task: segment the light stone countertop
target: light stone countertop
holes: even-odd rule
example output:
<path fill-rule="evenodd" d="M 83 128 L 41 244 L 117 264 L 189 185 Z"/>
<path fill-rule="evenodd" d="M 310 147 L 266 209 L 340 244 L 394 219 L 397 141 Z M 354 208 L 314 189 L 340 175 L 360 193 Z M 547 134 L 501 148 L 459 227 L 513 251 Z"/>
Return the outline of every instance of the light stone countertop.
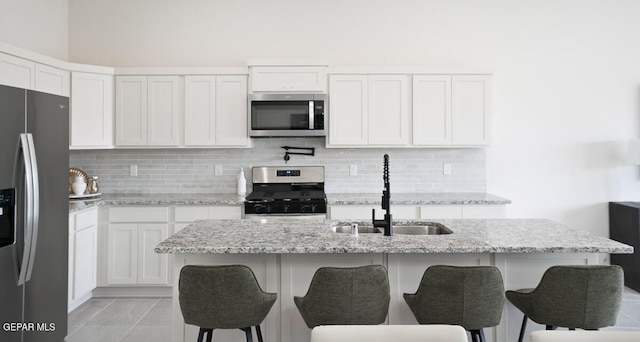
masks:
<path fill-rule="evenodd" d="M 132 206 L 159 205 L 191 205 L 222 206 L 235 205 L 239 206 L 243 204 L 244 197 L 228 193 L 196 194 L 175 194 L 168 193 L 164 194 L 103 194 L 99 198 L 89 199 L 70 200 L 69 213 L 99 206 L 109 205 Z M 508 204 L 512 201 L 491 194 L 483 193 L 391 193 L 391 205 L 439 205 L 482 204 L 491 205 Z M 327 193 L 327 199 L 328 205 L 381 205 L 381 193 Z"/>
<path fill-rule="evenodd" d="M 571 229 L 565 225 L 546 219 L 479 219 L 457 220 L 431 220 L 443 224 L 452 230 L 453 234 L 443 235 L 394 235 L 390 237 L 379 234 L 361 234 L 357 237 L 347 233 L 333 233 L 330 228 L 334 223 L 339 225 L 348 223 L 325 220 L 315 220 L 293 219 L 285 220 L 272 219 L 264 221 L 256 220 L 197 220 L 155 247 L 155 252 L 167 254 L 278 254 L 305 253 L 633 253 L 633 247 L 579 230 Z M 394 225 L 415 225 L 426 223 L 421 221 L 399 220 Z"/>

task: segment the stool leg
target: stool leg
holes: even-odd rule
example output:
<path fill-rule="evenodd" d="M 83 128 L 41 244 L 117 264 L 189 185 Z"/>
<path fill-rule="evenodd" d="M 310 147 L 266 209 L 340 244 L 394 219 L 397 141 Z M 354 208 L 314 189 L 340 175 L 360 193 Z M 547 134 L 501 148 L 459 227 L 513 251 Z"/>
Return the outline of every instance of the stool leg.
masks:
<path fill-rule="evenodd" d="M 256 332 L 258 339 L 259 342 L 263 342 L 263 338 L 261 333 L 261 329 L 259 325 L 257 325 L 256 327 L 255 325 Z"/>
<path fill-rule="evenodd" d="M 480 342 L 482 341 L 478 341 L 478 336 L 479 338 L 478 331 L 479 330 L 472 330 L 468 331 L 470 332 L 472 342 Z"/>
<path fill-rule="evenodd" d="M 480 342 L 486 342 L 485 337 L 483 331 L 483 329 L 479 329 L 478 332 L 479 332 Z"/>
<path fill-rule="evenodd" d="M 251 332 L 251 327 L 248 327 L 244 328 L 240 328 L 241 331 L 242 329 L 245 333 L 246 334 L 246 338 L 247 342 L 253 342 L 252 331 Z"/>
<path fill-rule="evenodd" d="M 522 323 L 520 332 L 518 341 L 521 342 L 523 341 L 523 339 L 525 332 L 526 328 L 527 320 L 528 319 L 526 315 L 524 315 Z"/>
<path fill-rule="evenodd" d="M 206 333 L 207 336 L 206 342 L 210 342 L 212 341 L 212 337 L 213 329 L 201 328 L 199 330 L 198 340 L 196 341 L 201 342 L 203 342 L 203 340 Z"/>

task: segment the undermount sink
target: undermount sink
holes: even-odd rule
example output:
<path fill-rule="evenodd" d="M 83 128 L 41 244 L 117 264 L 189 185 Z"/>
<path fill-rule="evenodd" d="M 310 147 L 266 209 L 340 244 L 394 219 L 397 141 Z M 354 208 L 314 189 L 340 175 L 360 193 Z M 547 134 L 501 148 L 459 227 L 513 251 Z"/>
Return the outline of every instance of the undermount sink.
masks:
<path fill-rule="evenodd" d="M 436 235 L 449 234 L 453 233 L 450 229 L 439 223 L 429 222 L 423 225 L 393 225 L 393 234 L 402 235 Z M 384 232 L 384 228 L 375 227 L 368 225 L 358 225 L 358 234 L 380 234 Z M 338 225 L 331 228 L 332 232 L 337 233 L 351 233 L 351 225 Z"/>

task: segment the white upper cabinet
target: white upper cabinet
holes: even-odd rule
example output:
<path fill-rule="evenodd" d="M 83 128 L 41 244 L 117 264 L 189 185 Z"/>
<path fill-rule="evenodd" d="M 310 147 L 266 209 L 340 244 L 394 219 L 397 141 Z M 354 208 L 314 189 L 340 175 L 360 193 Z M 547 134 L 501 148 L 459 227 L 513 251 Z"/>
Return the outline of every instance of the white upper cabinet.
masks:
<path fill-rule="evenodd" d="M 330 75 L 329 103 L 329 128 L 330 132 L 327 146 L 405 146 L 410 143 L 411 111 L 410 77 L 405 75 Z"/>
<path fill-rule="evenodd" d="M 114 84 L 112 75 L 99 74 L 79 72 L 73 72 L 71 76 L 71 109 L 70 148 L 74 149 L 91 148 L 108 148 L 113 147 L 114 143 L 113 125 L 114 119 Z"/>
<path fill-rule="evenodd" d="M 440 73 L 428 74 L 396 74 L 386 73 L 366 75 L 346 73 L 329 75 L 329 135 L 326 147 L 472 147 L 485 146 L 490 143 L 491 113 L 491 74 L 444 74 Z"/>
<path fill-rule="evenodd" d="M 182 113 L 183 85 L 180 76 L 148 76 L 148 144 L 160 146 L 177 146 L 180 142 L 181 123 Z"/>
<path fill-rule="evenodd" d="M 367 76 L 355 75 L 330 75 L 329 112 L 329 130 L 328 145 L 338 146 L 343 145 L 364 145 L 368 143 L 368 113 L 367 109 L 368 105 L 368 80 Z"/>
<path fill-rule="evenodd" d="M 488 145 L 490 142 L 491 114 L 492 110 L 491 105 L 492 93 L 491 78 L 487 75 L 454 75 L 452 78 L 452 145 L 470 146 Z"/>
<path fill-rule="evenodd" d="M 26 89 L 33 89 L 35 84 L 35 63 L 31 61 L 6 54 L 0 52 L 0 84 Z"/>
<path fill-rule="evenodd" d="M 418 75 L 413 77 L 413 145 L 424 145 L 445 146 L 451 144 L 451 76 L 445 75 Z"/>
<path fill-rule="evenodd" d="M 182 79 L 178 76 L 116 76 L 116 146 L 178 146 L 180 142 L 183 91 Z"/>
<path fill-rule="evenodd" d="M 246 76 L 185 76 L 185 146 L 200 146 L 245 147 L 249 146 L 250 142 L 247 131 L 247 87 Z"/>
<path fill-rule="evenodd" d="M 35 88 L 34 90 L 68 97 L 70 93 L 70 74 L 68 71 L 37 63 L 35 65 Z"/>
<path fill-rule="evenodd" d="M 49 93 L 68 97 L 70 92 L 70 80 L 69 71 L 34 62 L 30 60 L 21 58 L 7 54 L 0 53 L 0 84 L 26 89 Z"/>
<path fill-rule="evenodd" d="M 121 146 L 142 146 L 147 144 L 147 76 L 116 76 L 116 145 Z"/>
<path fill-rule="evenodd" d="M 397 145 L 404 146 L 410 143 L 411 115 L 411 92 L 410 76 L 400 75 L 373 75 L 369 77 L 369 107 L 369 145 L 377 145 L 392 146 Z"/>
<path fill-rule="evenodd" d="M 322 66 L 253 66 L 250 73 L 251 77 L 251 92 L 326 92 L 326 84 L 327 80 L 326 67 Z"/>

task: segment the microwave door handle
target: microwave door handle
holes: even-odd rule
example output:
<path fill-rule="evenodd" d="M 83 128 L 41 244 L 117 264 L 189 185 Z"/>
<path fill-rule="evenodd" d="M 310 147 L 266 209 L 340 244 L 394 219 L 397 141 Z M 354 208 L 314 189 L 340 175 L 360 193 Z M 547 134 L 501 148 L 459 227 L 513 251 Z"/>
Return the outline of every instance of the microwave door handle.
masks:
<path fill-rule="evenodd" d="M 310 100 L 308 104 L 309 108 L 309 127 L 307 127 L 311 130 L 313 130 L 315 127 L 314 118 L 315 120 L 314 113 L 314 101 L 312 100 Z"/>

